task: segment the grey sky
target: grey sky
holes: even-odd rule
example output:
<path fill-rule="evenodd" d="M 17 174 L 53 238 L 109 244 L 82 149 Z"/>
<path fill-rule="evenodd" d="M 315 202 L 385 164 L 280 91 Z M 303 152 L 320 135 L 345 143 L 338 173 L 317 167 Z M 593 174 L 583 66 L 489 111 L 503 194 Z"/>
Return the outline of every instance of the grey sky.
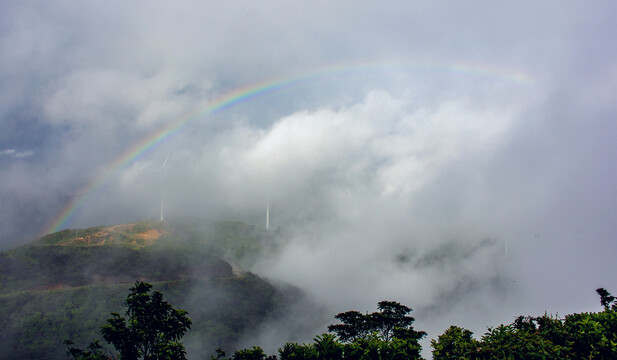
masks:
<path fill-rule="evenodd" d="M 168 215 L 194 215 L 262 223 L 266 204 L 271 203 L 271 224 L 291 229 L 295 236 L 290 245 L 255 268 L 263 274 L 301 286 L 336 312 L 354 307 L 372 312 L 376 301 L 392 297 L 415 307 L 418 324 L 434 338 L 452 323 L 482 331 L 484 326 L 512 320 L 515 315 L 597 310 L 596 287 L 617 290 L 614 267 L 617 227 L 617 48 L 614 44 L 616 4 L 612 1 L 526 1 L 520 2 L 436 1 L 316 1 L 302 5 L 285 1 L 185 2 L 141 1 L 131 2 L 3 1 L 0 10 L 0 244 L 5 249 L 39 235 L 77 195 L 84 203 L 66 226 L 79 227 L 154 218 L 158 215 L 158 176 L 147 168 L 159 166 L 171 150 L 165 179 Z M 225 93 L 263 81 L 296 76 L 307 76 L 278 90 L 235 105 L 213 115 L 196 117 L 177 135 L 115 173 L 104 173 L 111 163 L 138 141 Z M 101 178 L 106 179 L 96 191 L 84 194 L 85 187 Z"/>

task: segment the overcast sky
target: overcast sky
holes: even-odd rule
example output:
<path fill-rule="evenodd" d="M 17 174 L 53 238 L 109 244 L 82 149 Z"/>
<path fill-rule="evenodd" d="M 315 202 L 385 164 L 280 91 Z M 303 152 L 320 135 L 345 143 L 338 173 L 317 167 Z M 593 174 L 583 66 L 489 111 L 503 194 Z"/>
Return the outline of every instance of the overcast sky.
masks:
<path fill-rule="evenodd" d="M 266 204 L 270 203 L 270 225 L 289 228 L 295 236 L 289 246 L 255 268 L 261 274 L 300 286 L 334 311 L 350 310 L 373 311 L 378 300 L 395 299 L 414 307 L 418 326 L 434 338 L 451 323 L 482 331 L 484 326 L 513 321 L 514 315 L 600 310 L 595 288 L 602 286 L 617 293 L 615 265 L 617 222 L 617 50 L 615 43 L 617 4 L 613 1 L 528 1 L 506 2 L 450 1 L 315 1 L 305 3 L 282 1 L 160 1 L 7 1 L 0 3 L 0 249 L 21 244 L 41 234 L 76 199 L 81 205 L 64 227 L 82 227 L 159 217 L 159 175 L 156 171 L 169 153 L 165 176 L 166 216 L 192 215 L 264 224 Z M 178 132 L 139 158 L 119 168 L 111 164 L 140 141 L 235 90 L 261 83 L 286 80 L 286 85 L 234 104 L 216 113 L 192 116 Z"/>

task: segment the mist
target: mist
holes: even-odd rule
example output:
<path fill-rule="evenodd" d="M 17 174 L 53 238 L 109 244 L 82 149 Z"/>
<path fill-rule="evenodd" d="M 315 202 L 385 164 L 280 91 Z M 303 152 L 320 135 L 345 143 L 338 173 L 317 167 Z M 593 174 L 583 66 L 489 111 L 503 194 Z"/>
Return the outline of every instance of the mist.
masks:
<path fill-rule="evenodd" d="M 305 6 L 278 1 L 225 3 L 188 1 L 170 7 L 166 2 L 105 3 L 8 1 L 0 5 L 0 247 L 3 251 L 42 235 L 75 199 L 80 204 L 61 228 L 75 228 L 159 218 L 161 178 L 156 170 L 170 153 L 163 178 L 166 217 L 193 216 L 265 225 L 266 207 L 270 206 L 270 227 L 284 229 L 290 238 L 248 269 L 266 278 L 298 287 L 332 315 L 345 310 L 373 311 L 379 300 L 396 300 L 413 308 L 417 327 L 434 339 L 450 325 L 463 326 L 479 335 L 489 326 L 510 322 L 518 315 L 560 314 L 600 310 L 594 289 L 615 287 L 614 257 L 617 252 L 617 146 L 617 48 L 613 44 L 617 6 L 611 1 L 484 4 L 473 2 L 315 2 Z M 138 142 L 232 91 L 272 80 L 285 84 L 212 113 L 198 112 L 179 131 L 121 167 L 109 167 Z M 281 324 L 268 324 L 263 337 L 247 335 L 246 345 L 262 345 L 268 353 L 287 340 Z M 329 318 L 312 335 L 325 331 Z"/>

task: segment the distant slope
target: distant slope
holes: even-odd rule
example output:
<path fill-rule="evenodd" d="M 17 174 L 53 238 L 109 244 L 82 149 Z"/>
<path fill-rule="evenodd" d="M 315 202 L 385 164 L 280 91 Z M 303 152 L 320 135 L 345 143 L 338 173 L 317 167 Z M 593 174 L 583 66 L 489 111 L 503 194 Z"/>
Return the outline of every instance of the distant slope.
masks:
<path fill-rule="evenodd" d="M 144 249 L 173 249 L 205 251 L 209 254 L 240 265 L 248 265 L 254 262 L 256 256 L 260 251 L 274 247 L 281 236 L 281 230 L 270 230 L 241 222 L 225 221 L 218 221 L 193 217 L 180 217 L 163 222 L 151 220 L 128 224 L 123 224 L 107 226 L 100 226 L 84 229 L 68 229 L 43 236 L 31 245 L 40 246 L 65 246 L 74 247 L 111 246 L 125 247 L 137 250 Z"/>
<path fill-rule="evenodd" d="M 230 349 L 246 329 L 255 328 L 263 321 L 280 313 L 284 307 L 299 296 L 296 290 L 280 291 L 257 276 L 246 272 L 239 274 L 233 272 L 229 261 L 239 264 L 251 264 L 259 250 L 274 244 L 274 239 L 263 229 L 239 222 L 219 222 L 185 218 L 169 222 L 147 221 L 138 223 L 65 230 L 45 236 L 28 245 L 0 253 L 0 342 L 4 351 L 0 352 L 0 359 L 51 359 L 64 358 L 63 340 L 72 339 L 77 345 L 84 346 L 94 339 L 99 339 L 98 328 L 113 312 L 123 312 L 122 304 L 130 286 L 137 280 L 152 282 L 175 307 L 187 310 L 194 326 L 185 339 L 189 353 L 194 352 L 208 357 L 219 347 Z"/>
<path fill-rule="evenodd" d="M 158 240 L 165 237 L 169 234 L 169 225 L 163 223 L 152 221 L 143 221 L 137 223 L 95 227 L 84 229 L 68 229 L 46 235 L 40 238 L 37 243 L 40 245 L 54 246 L 91 246 L 114 245 L 125 246 L 135 248 L 141 248 L 151 246 Z"/>

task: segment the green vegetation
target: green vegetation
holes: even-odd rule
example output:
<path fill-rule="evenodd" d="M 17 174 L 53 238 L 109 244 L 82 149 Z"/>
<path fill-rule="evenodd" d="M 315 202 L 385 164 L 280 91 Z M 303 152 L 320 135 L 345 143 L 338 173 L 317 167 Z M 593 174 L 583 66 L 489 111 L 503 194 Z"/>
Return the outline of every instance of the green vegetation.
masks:
<path fill-rule="evenodd" d="M 362 359 L 376 359 L 407 360 L 420 359 L 417 346 L 411 341 L 405 339 L 393 338 L 387 341 L 377 336 L 371 336 L 348 343 L 344 343 L 336 339 L 335 335 L 329 334 L 323 334 L 315 338 L 313 344 L 306 344 L 288 343 L 278 350 L 278 356 L 275 355 L 267 356 L 260 347 L 236 351 L 231 358 L 225 358 L 224 352 L 219 352 L 217 358 L 221 360 L 275 360 L 280 358 L 282 360 L 315 360 Z"/>
<path fill-rule="evenodd" d="M 153 282 L 183 279 L 191 275 L 196 275 L 200 278 L 232 277 L 232 268 L 227 262 L 214 257 L 203 251 L 184 251 L 176 249 L 145 249 L 139 250 L 118 246 L 27 246 L 0 254 L 0 289 L 2 296 L 15 291 L 36 290 L 102 284 L 132 283 L 136 279 L 143 278 Z"/>
<path fill-rule="evenodd" d="M 434 360 L 475 359 L 479 360 L 498 359 L 617 359 L 617 299 L 604 289 L 597 289 L 604 311 L 597 313 L 571 314 L 562 319 L 546 315 L 538 317 L 518 317 L 511 325 L 501 325 L 488 331 L 480 340 L 474 339 L 470 331 L 453 325 L 431 343 Z M 356 311 L 341 312 L 334 317 L 342 322 L 327 327 L 332 334 L 323 334 L 314 338 L 313 343 L 308 344 L 288 343 L 278 349 L 278 355 L 267 355 L 259 346 L 235 351 L 231 357 L 227 357 L 224 351 L 219 348 L 212 360 L 334 360 L 360 359 L 373 360 L 421 359 L 419 340 L 427 334 L 412 327 L 414 320 L 409 314 L 412 309 L 394 301 L 383 301 L 378 303 L 378 311 L 367 315 Z M 168 328 L 179 329 L 174 336 L 140 336 L 124 335 L 127 330 L 124 319 L 117 314 L 100 329 L 105 338 L 119 349 L 118 339 L 128 339 L 129 344 L 143 344 L 147 338 L 162 339 L 166 345 L 157 345 L 162 349 L 178 349 L 157 355 L 152 355 L 152 359 L 185 359 L 183 349 L 177 341 L 191 324 L 184 311 L 178 311 L 177 316 L 183 320 Z M 79 359 L 104 359 L 100 344 L 94 341 L 86 351 L 70 348 L 69 352 Z M 137 293 L 149 300 L 149 296 L 145 295 L 152 287 L 138 282 L 125 304 L 130 307 L 147 308 L 148 301 L 128 301 Z M 160 333 L 161 323 L 155 321 L 148 327 L 137 332 L 143 334 Z M 128 355 L 120 350 L 122 359 L 146 358 L 147 351 L 132 350 L 136 355 Z M 162 311 L 151 309 L 136 317 L 144 318 L 157 317 Z M 162 307 L 170 311 L 176 311 L 168 304 Z M 136 315 L 128 310 L 127 315 Z"/>
<path fill-rule="evenodd" d="M 253 226 L 241 223 L 200 222 L 196 219 L 184 219 L 171 223 L 149 222 L 74 230 L 66 230 L 46 236 L 31 244 L 0 253 L 0 342 L 1 346 L 0 359 L 63 359 L 66 349 L 61 346 L 64 339 L 72 339 L 75 347 L 83 348 L 99 335 L 99 328 L 111 311 L 119 313 L 127 292 L 136 280 L 151 282 L 171 303 L 189 311 L 194 322 L 192 329 L 183 340 L 189 353 L 197 353 L 219 347 L 232 348 L 244 331 L 258 327 L 262 322 L 277 315 L 299 296 L 298 292 L 277 289 L 259 277 L 248 272 L 234 273 L 231 266 L 221 255 L 250 261 L 250 255 L 272 240 Z M 225 253 L 224 248 L 226 240 L 236 252 Z M 110 351 L 105 343 L 100 351 Z M 247 251 L 249 243 L 254 250 Z"/>
<path fill-rule="evenodd" d="M 338 314 L 334 317 L 342 322 L 328 327 L 329 331 L 336 334 L 323 334 L 315 338 L 313 344 L 304 344 L 288 343 L 277 352 L 281 360 L 321 359 L 333 360 L 338 359 L 420 359 L 420 353 L 421 347 L 418 341 L 427 334 L 422 331 L 415 331 L 412 325 L 414 318 L 408 315 L 412 309 L 395 301 L 382 301 L 378 303 L 378 311 L 367 315 L 356 311 L 349 311 Z M 253 355 L 257 355 L 259 348 L 253 348 Z M 236 353 L 232 359 L 237 359 Z"/>
<path fill-rule="evenodd" d="M 357 311 L 349 311 L 338 314 L 334 317 L 343 323 L 328 326 L 328 330 L 335 333 L 341 341 L 353 343 L 358 340 L 366 339 L 375 335 L 387 342 L 394 338 L 410 340 L 418 340 L 424 337 L 426 333 L 422 331 L 414 331 L 412 324 L 415 319 L 408 315 L 413 309 L 394 301 L 382 301 L 378 303 L 378 311 L 370 314 L 363 314 Z"/>
<path fill-rule="evenodd" d="M 243 265 L 252 263 L 260 251 L 275 246 L 275 237 L 279 237 L 281 231 L 267 231 L 263 228 L 241 222 L 219 221 L 187 217 L 180 217 L 162 223 L 158 221 L 143 221 L 131 224 L 125 224 L 109 226 L 100 226 L 84 229 L 68 229 L 46 235 L 37 240 L 34 244 L 38 246 L 85 247 L 112 246 L 130 248 L 135 250 L 150 249 L 163 249 L 196 250 L 207 253 L 212 256 Z"/>
<path fill-rule="evenodd" d="M 59 359 L 64 355 L 64 348 L 58 346 L 64 339 L 71 339 L 79 347 L 84 347 L 99 335 L 99 327 L 113 311 L 121 314 L 123 301 L 131 284 L 110 284 L 38 291 L 25 291 L 0 298 L 0 340 L 2 350 L 0 359 Z M 246 273 L 239 277 L 215 279 L 193 279 L 153 283 L 154 287 L 162 292 L 170 303 L 188 311 L 193 322 L 192 330 L 184 337 L 188 353 L 210 352 L 218 347 L 233 348 L 240 335 L 250 329 L 257 328 L 264 321 L 279 314 L 289 302 L 293 301 L 292 294 L 283 293 L 254 274 Z"/>
<path fill-rule="evenodd" d="M 563 319 L 550 316 L 530 317 L 520 316 L 511 324 L 489 329 L 479 341 L 475 339 L 471 331 L 453 325 L 431 343 L 434 360 L 478 360 L 501 359 L 511 360 L 528 359 L 600 359 L 605 360 L 617 358 L 617 300 L 604 289 L 597 289 L 604 311 L 597 313 L 584 313 L 568 315 Z M 236 351 L 229 360 L 328 360 L 361 359 L 371 360 L 396 359 L 421 359 L 418 339 L 424 336 L 424 332 L 414 330 L 412 326 L 413 318 L 407 315 L 412 309 L 395 302 L 383 301 L 379 303 L 379 313 L 365 314 L 355 311 L 348 311 L 334 316 L 343 323 L 328 326 L 330 331 L 336 333 L 317 336 L 311 344 L 288 343 L 278 350 L 278 355 L 267 356 L 260 347 Z M 226 359 L 223 351 L 219 350 L 216 357 L 221 360 Z"/>
<path fill-rule="evenodd" d="M 163 295 L 159 290 L 150 294 L 153 285 L 137 281 L 125 301 L 127 320 L 118 313 L 114 313 L 101 328 L 101 333 L 106 341 L 114 346 L 121 359 L 141 359 L 148 360 L 169 359 L 186 360 L 186 354 L 184 346 L 180 340 L 191 326 L 191 321 L 188 317 L 186 311 L 173 308 L 167 301 L 163 300 Z M 87 351 L 71 347 L 73 341 L 65 340 L 68 350 L 67 355 L 71 355 L 75 360 L 94 360 L 107 358 L 98 341 L 92 342 Z"/>
<path fill-rule="evenodd" d="M 523 316 L 517 317 L 513 323 L 489 329 L 480 340 L 474 339 L 470 331 L 454 326 L 445 331 L 438 339 L 431 342 L 433 349 L 433 358 L 437 360 L 464 359 L 617 359 L 617 305 L 614 298 L 604 289 L 597 289 L 598 293 L 601 297 L 601 302 L 606 310 L 598 313 L 583 313 L 567 315 L 562 319 L 547 315 L 537 317 Z"/>

